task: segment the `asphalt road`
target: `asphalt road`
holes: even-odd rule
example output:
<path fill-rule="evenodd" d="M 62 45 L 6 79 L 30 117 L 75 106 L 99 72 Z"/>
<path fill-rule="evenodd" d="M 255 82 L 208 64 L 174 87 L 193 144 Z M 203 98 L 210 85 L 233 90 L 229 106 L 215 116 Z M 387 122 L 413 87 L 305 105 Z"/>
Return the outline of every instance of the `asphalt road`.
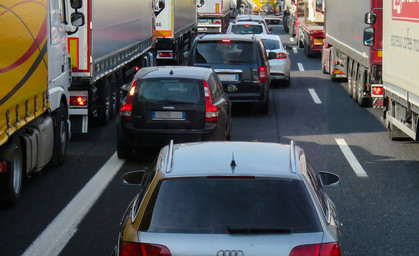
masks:
<path fill-rule="evenodd" d="M 289 143 L 292 139 L 305 150 L 313 166 L 318 170 L 334 172 L 341 177 L 341 186 L 327 189 L 338 210 L 342 226 L 341 246 L 344 255 L 413 256 L 418 254 L 419 196 L 419 144 L 408 140 L 391 142 L 381 120 L 381 110 L 360 108 L 345 92 L 346 83 L 333 83 L 321 70 L 319 58 L 306 58 L 300 48 L 296 53 L 290 48 L 291 70 L 291 87 L 272 86 L 271 90 L 269 114 L 261 115 L 246 105 L 233 105 L 233 125 L 232 140 L 243 141 L 263 141 Z M 110 255 L 117 241 L 119 222 L 129 202 L 136 193 L 137 187 L 122 185 L 121 178 L 126 171 L 145 168 L 151 161 L 151 157 L 138 155 L 136 160 L 119 161 L 112 158 L 116 149 L 116 130 L 113 120 L 105 127 L 91 127 L 88 135 L 74 135 L 68 149 L 68 157 L 63 166 L 49 167 L 25 182 L 22 196 L 17 206 L 10 208 L 0 204 L 0 255 L 36 255 L 36 246 L 41 246 L 38 255 L 45 255 L 52 248 L 52 255 L 68 256 L 79 255 Z M 291 47 L 295 45 L 279 26 L 272 31 L 280 35 L 283 41 Z M 86 185 L 93 178 L 104 172 L 109 180 L 101 179 L 92 185 Z M 108 160 L 118 166 L 110 169 L 109 174 L 102 168 Z M 80 204 L 67 206 L 75 198 L 82 202 L 91 201 L 90 205 Z M 58 216 L 63 216 L 63 223 L 56 227 Z M 348 158 L 348 148 L 353 156 Z M 91 198 L 97 192 L 97 200 Z M 50 231 L 50 236 L 43 236 Z M 92 190 L 84 190 L 88 186 Z"/>

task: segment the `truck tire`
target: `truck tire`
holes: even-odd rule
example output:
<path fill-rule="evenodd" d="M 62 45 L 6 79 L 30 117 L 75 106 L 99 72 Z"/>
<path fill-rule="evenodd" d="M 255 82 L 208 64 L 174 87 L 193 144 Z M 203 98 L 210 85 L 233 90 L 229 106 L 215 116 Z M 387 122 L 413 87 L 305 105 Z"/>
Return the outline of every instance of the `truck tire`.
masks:
<path fill-rule="evenodd" d="M 289 26 L 288 28 L 289 20 L 289 15 L 285 15 L 284 13 L 283 21 L 283 25 L 284 31 L 288 33 L 289 31 Z"/>
<path fill-rule="evenodd" d="M 364 89 L 366 82 L 366 73 L 364 68 L 362 67 L 361 66 L 359 70 L 358 70 L 357 89 L 357 100 L 358 104 L 362 107 L 367 107 L 369 101 L 368 98 L 364 98 Z"/>
<path fill-rule="evenodd" d="M 17 202 L 21 194 L 23 177 L 23 160 L 21 148 L 18 137 L 14 136 L 9 145 L 5 145 L 6 149 L 0 154 L 2 159 L 9 159 L 7 168 L 8 172 L 1 175 L 5 175 L 4 178 L 5 188 L 1 190 L 4 194 L 3 197 L 7 204 L 14 206 Z"/>
<path fill-rule="evenodd" d="M 325 53 L 324 47 L 321 54 L 321 58 L 322 72 L 323 74 L 327 74 L 326 65 L 325 59 L 325 55 L 324 51 Z"/>
<path fill-rule="evenodd" d="M 289 35 L 292 37 L 296 36 L 295 35 L 295 24 L 290 18 L 288 23 L 289 25 Z"/>
<path fill-rule="evenodd" d="M 334 74 L 334 67 L 335 55 L 335 51 L 333 47 L 330 48 L 329 61 L 329 72 L 331 80 L 332 81 L 334 82 L 337 81 L 337 80 Z"/>
<path fill-rule="evenodd" d="M 298 29 L 298 48 L 303 48 L 304 46 L 304 38 L 306 37 L 303 37 L 301 32 L 300 30 L 300 26 Z"/>
<path fill-rule="evenodd" d="M 354 64 L 352 59 L 348 59 L 347 76 L 347 91 L 349 96 L 352 97 L 352 82 L 353 76 L 352 78 L 353 66 Z"/>
<path fill-rule="evenodd" d="M 359 65 L 358 63 L 354 61 L 354 63 L 352 73 L 352 86 L 351 84 L 352 93 L 351 95 L 354 101 L 357 102 L 357 88 L 358 80 L 357 82 L 358 74 L 358 69 Z"/>
<path fill-rule="evenodd" d="M 51 160 L 51 164 L 56 165 L 61 165 L 64 161 L 66 156 L 68 139 L 69 139 L 68 128 L 68 114 L 66 106 L 64 103 L 61 103 L 59 108 L 55 112 L 55 116 L 54 114 L 55 119 L 54 136 L 54 146 L 53 155 Z"/>
<path fill-rule="evenodd" d="M 102 86 L 100 87 L 99 88 L 99 98 L 98 117 L 98 121 L 99 125 L 105 126 L 109 121 L 110 120 L 111 98 L 111 92 L 110 83 L 109 79 L 105 77 L 102 82 Z"/>

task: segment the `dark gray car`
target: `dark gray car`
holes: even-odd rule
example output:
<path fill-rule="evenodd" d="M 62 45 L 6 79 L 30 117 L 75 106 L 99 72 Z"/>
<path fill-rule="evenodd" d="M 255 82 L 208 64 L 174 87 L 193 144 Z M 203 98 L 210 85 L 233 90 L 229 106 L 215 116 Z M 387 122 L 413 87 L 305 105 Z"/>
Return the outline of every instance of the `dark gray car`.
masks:
<path fill-rule="evenodd" d="M 258 104 L 261 112 L 267 113 L 269 104 L 270 71 L 268 59 L 263 43 L 259 37 L 252 35 L 240 35 L 225 34 L 221 35 L 204 35 L 196 38 L 192 46 L 191 50 L 187 55 L 186 65 L 192 66 L 209 67 L 213 68 L 218 74 L 229 97 L 232 102 L 248 102 Z"/>

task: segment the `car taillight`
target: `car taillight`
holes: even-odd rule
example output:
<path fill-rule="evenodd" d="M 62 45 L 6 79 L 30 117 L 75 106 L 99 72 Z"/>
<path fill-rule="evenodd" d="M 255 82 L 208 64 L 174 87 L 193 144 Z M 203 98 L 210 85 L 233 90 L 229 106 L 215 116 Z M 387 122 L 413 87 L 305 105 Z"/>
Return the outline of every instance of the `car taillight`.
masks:
<path fill-rule="evenodd" d="M 0 173 L 6 173 L 7 171 L 7 162 L 5 161 L 0 161 Z"/>
<path fill-rule="evenodd" d="M 82 107 L 87 106 L 87 96 L 70 96 L 69 103 L 70 101 L 70 106 L 77 107 Z"/>
<path fill-rule="evenodd" d="M 159 53 L 159 57 L 167 58 L 171 58 L 173 57 L 173 53 L 171 52 L 159 52 L 158 55 Z"/>
<path fill-rule="evenodd" d="M 372 88 L 372 94 L 376 96 L 381 95 L 383 95 L 383 89 L 382 87 L 374 86 Z"/>
<path fill-rule="evenodd" d="M 129 242 L 122 242 L 121 245 L 119 255 L 122 256 L 171 256 L 171 254 L 168 248 L 162 245 L 154 244 L 141 243 Z"/>
<path fill-rule="evenodd" d="M 213 103 L 211 95 L 209 86 L 206 80 L 204 80 L 204 89 L 205 97 L 206 115 L 206 120 L 207 122 L 211 122 L 218 121 L 219 119 L 219 114 L 218 109 Z"/>
<path fill-rule="evenodd" d="M 132 121 L 132 107 L 133 97 L 135 93 L 135 89 L 137 84 L 137 80 L 134 80 L 132 83 L 129 91 L 125 101 L 121 108 L 121 119 L 127 121 Z"/>
<path fill-rule="evenodd" d="M 259 81 L 262 83 L 266 82 L 267 78 L 267 70 L 265 66 L 260 66 L 259 69 Z"/>
<path fill-rule="evenodd" d="M 286 59 L 287 57 L 288 56 L 284 53 L 276 53 L 276 59 Z"/>
<path fill-rule="evenodd" d="M 291 252 L 289 256 L 341 256 L 341 252 L 339 244 L 339 243 L 334 242 L 336 243 L 315 244 L 302 245 L 294 247 Z"/>

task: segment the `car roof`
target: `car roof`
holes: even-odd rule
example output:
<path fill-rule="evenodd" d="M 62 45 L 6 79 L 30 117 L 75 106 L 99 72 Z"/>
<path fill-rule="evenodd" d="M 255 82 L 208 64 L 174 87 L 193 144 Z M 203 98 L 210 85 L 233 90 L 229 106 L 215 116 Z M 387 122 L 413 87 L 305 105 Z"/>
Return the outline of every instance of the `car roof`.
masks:
<path fill-rule="evenodd" d="M 245 34 L 208 34 L 206 35 L 200 36 L 199 39 L 201 41 L 210 41 L 228 39 L 235 40 L 248 41 L 252 41 L 256 40 L 256 36 L 258 35 L 249 34 L 243 35 Z"/>
<path fill-rule="evenodd" d="M 257 36 L 261 38 L 261 39 L 265 39 L 276 40 L 281 41 L 279 36 L 278 35 L 270 34 L 258 34 Z"/>
<path fill-rule="evenodd" d="M 186 66 L 157 66 L 153 67 L 145 67 L 140 69 L 135 76 L 135 79 L 142 78 L 142 79 L 147 78 L 165 78 L 163 77 L 172 78 L 180 78 L 203 79 L 207 79 L 213 71 L 211 68 L 200 67 Z"/>
<path fill-rule="evenodd" d="M 263 20 L 263 17 L 259 15 L 245 14 L 240 14 L 242 15 L 238 15 L 236 18 L 236 20 L 245 19 Z"/>
<path fill-rule="evenodd" d="M 171 151 L 170 146 L 166 146 L 162 151 L 166 151 L 168 161 L 167 164 L 170 168 L 163 168 L 166 177 L 205 176 L 211 175 L 220 176 L 242 175 L 246 176 L 250 175 L 254 176 L 271 177 L 280 177 L 300 179 L 298 174 L 292 170 L 292 165 L 290 159 L 292 155 L 290 150 L 293 148 L 299 152 L 298 156 L 304 155 L 302 150 L 291 145 L 286 145 L 277 143 L 257 142 L 202 142 L 179 144 L 174 144 Z"/>

